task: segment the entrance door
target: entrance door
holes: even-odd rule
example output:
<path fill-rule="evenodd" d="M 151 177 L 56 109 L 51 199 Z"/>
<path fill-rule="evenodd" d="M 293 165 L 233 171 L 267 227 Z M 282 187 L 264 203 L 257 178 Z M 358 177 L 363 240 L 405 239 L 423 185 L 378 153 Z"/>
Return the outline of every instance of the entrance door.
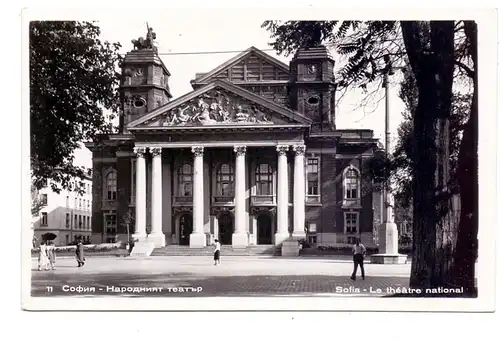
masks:
<path fill-rule="evenodd" d="M 182 245 L 189 245 L 190 239 L 190 235 L 193 231 L 192 215 L 188 214 L 183 214 L 179 219 L 179 244 Z"/>
<path fill-rule="evenodd" d="M 272 223 L 271 218 L 269 214 L 260 214 L 257 219 L 257 244 L 272 244 Z"/>
<path fill-rule="evenodd" d="M 221 214 L 218 220 L 219 226 L 219 242 L 223 245 L 228 245 L 232 244 L 233 224 L 233 219 L 231 215 L 227 213 Z"/>

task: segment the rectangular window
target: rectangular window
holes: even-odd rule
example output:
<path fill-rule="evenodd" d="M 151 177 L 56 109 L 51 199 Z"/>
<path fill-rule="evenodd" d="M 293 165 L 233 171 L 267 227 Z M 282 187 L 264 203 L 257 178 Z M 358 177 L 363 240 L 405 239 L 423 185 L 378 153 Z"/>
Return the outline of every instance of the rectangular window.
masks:
<path fill-rule="evenodd" d="M 66 208 L 69 208 L 69 196 L 66 196 Z"/>
<path fill-rule="evenodd" d="M 305 173 L 306 171 L 306 203 L 321 203 L 320 182 L 320 157 L 314 157 L 314 153 L 313 156 L 307 158 L 307 162 Z"/>
<path fill-rule="evenodd" d="M 48 202 L 48 195 L 46 194 L 41 194 L 40 197 L 40 201 L 42 206 L 46 206 Z"/>
<path fill-rule="evenodd" d="M 41 215 L 41 226 L 47 226 L 48 224 L 48 216 L 47 212 L 42 212 Z"/>
<path fill-rule="evenodd" d="M 66 213 L 66 220 L 65 224 L 66 228 L 69 228 L 70 226 L 70 213 Z"/>
<path fill-rule="evenodd" d="M 91 230 L 90 221 L 90 216 L 87 216 L 87 229 L 90 230 Z"/>
<path fill-rule="evenodd" d="M 90 204 L 90 200 L 88 200 L 87 203 L 87 210 L 90 211 L 91 209 Z"/>
<path fill-rule="evenodd" d="M 74 205 L 74 209 L 77 209 L 78 201 L 78 200 L 75 196 Z"/>
<path fill-rule="evenodd" d="M 308 158 L 307 161 L 307 195 L 310 196 L 318 196 L 319 194 L 319 159 L 317 158 Z"/>
<path fill-rule="evenodd" d="M 257 185 L 257 195 L 268 196 L 273 195 L 272 186 L 272 182 L 267 180 L 261 180 Z"/>
<path fill-rule="evenodd" d="M 105 232 L 108 234 L 116 234 L 117 230 L 117 218 L 116 214 L 106 214 L 105 217 Z"/>
<path fill-rule="evenodd" d="M 115 201 L 117 197 L 117 175 L 115 171 L 109 173 L 106 177 L 107 198 L 107 200 L 111 201 Z"/>
<path fill-rule="evenodd" d="M 355 200 L 353 199 L 358 199 L 358 180 L 356 179 L 346 179 L 346 199 L 350 199 Z"/>
<path fill-rule="evenodd" d="M 82 216 L 82 228 L 85 229 L 86 227 L 86 217 L 84 216 Z"/>
<path fill-rule="evenodd" d="M 359 213 L 355 212 L 345 212 L 344 215 L 344 219 L 345 233 L 357 233 L 359 229 L 359 221 L 358 216 L 359 218 Z"/>
<path fill-rule="evenodd" d="M 78 215 L 78 228 L 82 228 L 82 216 L 80 215 Z"/>
<path fill-rule="evenodd" d="M 77 215 L 75 214 L 74 216 L 73 227 L 76 228 L 77 224 Z"/>
<path fill-rule="evenodd" d="M 191 197 L 193 192 L 192 191 L 192 183 L 190 182 L 186 182 L 182 184 L 181 185 L 181 196 L 186 197 Z"/>

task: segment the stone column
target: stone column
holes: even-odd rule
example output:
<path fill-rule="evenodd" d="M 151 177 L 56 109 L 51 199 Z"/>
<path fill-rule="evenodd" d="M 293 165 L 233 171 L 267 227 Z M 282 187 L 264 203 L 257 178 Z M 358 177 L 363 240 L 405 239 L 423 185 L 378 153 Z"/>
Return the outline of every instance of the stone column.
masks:
<path fill-rule="evenodd" d="M 206 239 L 204 231 L 204 189 L 203 166 L 203 156 L 204 148 L 200 146 L 192 146 L 192 153 L 194 154 L 193 171 L 193 232 L 190 236 L 190 247 L 195 248 L 201 248 L 206 246 Z"/>
<path fill-rule="evenodd" d="M 287 145 L 277 145 L 278 159 L 278 185 L 277 208 L 277 231 L 275 235 L 275 246 L 281 243 L 289 237 L 288 226 L 288 201 L 288 169 L 287 152 L 289 148 Z"/>
<path fill-rule="evenodd" d="M 248 236 L 246 232 L 246 227 L 245 216 L 246 208 L 245 193 L 246 189 L 245 185 L 246 155 L 246 146 L 235 146 L 234 151 L 236 155 L 235 168 L 235 196 L 234 200 L 235 206 L 235 229 L 232 238 L 232 247 L 241 248 L 248 246 Z"/>
<path fill-rule="evenodd" d="M 165 238 L 162 229 L 162 193 L 163 189 L 162 182 L 162 149 L 157 147 L 149 149 L 152 156 L 152 192 L 151 229 L 151 233 L 147 240 L 152 240 L 156 248 L 163 247 L 165 246 Z"/>
<path fill-rule="evenodd" d="M 142 147 L 135 147 L 133 152 L 137 155 L 136 162 L 136 183 L 135 206 L 135 232 L 133 235 L 134 240 L 137 239 L 140 241 L 145 239 L 146 233 L 146 165 L 145 158 L 146 148 Z"/>
<path fill-rule="evenodd" d="M 295 153 L 294 168 L 293 204 L 293 230 L 292 237 L 299 239 L 305 237 L 305 178 L 304 161 L 305 145 L 294 145 L 293 149 Z"/>

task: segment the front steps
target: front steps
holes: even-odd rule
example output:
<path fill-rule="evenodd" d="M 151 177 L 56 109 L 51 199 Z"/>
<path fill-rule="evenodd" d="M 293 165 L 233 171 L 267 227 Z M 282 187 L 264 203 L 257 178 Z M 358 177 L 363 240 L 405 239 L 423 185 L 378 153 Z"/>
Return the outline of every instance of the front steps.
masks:
<path fill-rule="evenodd" d="M 161 248 L 155 248 L 151 254 L 151 256 L 211 256 L 214 252 L 214 246 L 209 246 L 201 248 L 190 248 L 189 246 L 173 245 L 169 245 Z M 265 255 L 281 255 L 281 248 L 273 245 L 262 245 L 250 246 L 243 248 L 234 248 L 230 245 L 221 245 L 221 256 L 242 256 Z"/>

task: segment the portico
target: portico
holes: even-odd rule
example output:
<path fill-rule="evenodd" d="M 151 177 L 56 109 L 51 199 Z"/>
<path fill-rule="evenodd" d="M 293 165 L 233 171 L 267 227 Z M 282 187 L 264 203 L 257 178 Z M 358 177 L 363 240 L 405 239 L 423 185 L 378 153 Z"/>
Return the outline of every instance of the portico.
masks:
<path fill-rule="evenodd" d="M 134 237 L 140 241 L 146 239 L 159 247 L 165 246 L 165 236 L 162 228 L 163 188 L 163 168 L 167 167 L 162 162 L 162 157 L 178 149 L 187 149 L 191 152 L 192 172 L 192 191 L 182 201 L 182 206 L 192 218 L 192 231 L 189 235 L 189 246 L 196 248 L 204 247 L 215 239 L 221 240 L 219 220 L 222 216 L 227 223 L 228 216 L 233 221 L 224 225 L 232 228 L 232 232 L 224 231 L 226 235 L 231 233 L 231 245 L 235 248 L 242 248 L 252 244 L 258 244 L 258 219 L 261 214 L 270 215 L 275 223 L 269 225 L 268 230 L 277 227 L 275 231 L 261 232 L 261 234 L 274 234 L 272 242 L 277 245 L 290 237 L 298 238 L 304 237 L 305 195 L 304 143 L 295 141 L 260 142 L 252 141 L 244 145 L 240 142 L 229 142 L 221 144 L 203 143 L 198 145 L 182 144 L 136 142 L 134 150 L 136 157 L 136 179 L 135 232 Z M 225 189 L 226 193 L 217 193 L 218 189 L 210 185 L 214 182 L 205 182 L 206 162 L 204 158 L 207 151 L 214 153 L 219 151 L 230 152 L 233 159 L 228 163 L 230 171 L 234 168 L 234 178 L 230 176 Z M 248 147 L 254 151 L 265 148 L 267 152 L 274 150 L 275 156 L 268 156 L 269 161 L 274 159 L 278 171 L 270 174 L 277 174 L 277 181 L 256 179 L 261 176 L 255 170 L 266 163 L 249 163 L 247 152 Z M 146 200 L 147 196 L 146 177 L 147 164 L 152 163 L 151 186 L 151 233 L 146 235 Z M 293 203 L 289 199 L 289 169 L 293 164 Z M 207 168 L 211 173 L 208 178 L 218 178 L 217 168 Z M 175 191 L 168 195 L 174 197 L 172 206 L 180 206 Z M 174 222 L 173 235 L 180 235 L 179 223 Z M 289 207 L 293 212 L 293 220 L 289 223 Z M 207 204 L 209 209 L 208 223 L 205 216 Z M 269 191 L 265 191 L 265 184 L 269 184 Z M 228 239 L 224 239 L 223 243 L 227 243 Z"/>
<path fill-rule="evenodd" d="M 297 50 L 289 66 L 252 47 L 210 71 L 196 76 L 191 82 L 193 91 L 173 99 L 168 81 L 170 73 L 154 49 L 142 47 L 126 53 L 123 64 L 123 77 L 120 88 L 122 110 L 120 114 L 119 133 L 106 135 L 85 145 L 93 152 L 93 193 L 92 224 L 94 241 L 128 241 L 132 237 L 138 241 L 136 255 L 150 255 L 154 248 L 169 245 L 183 245 L 198 248 L 211 244 L 217 238 L 223 244 L 237 248 L 258 245 L 265 250 L 284 251 L 267 245 L 278 245 L 297 254 L 299 244 L 286 241 L 305 238 L 309 244 L 338 245 L 352 244 L 359 237 L 366 246 L 373 242 L 374 216 L 378 211 L 363 176 L 377 146 L 377 141 L 370 130 L 340 130 L 336 129 L 334 62 L 325 46 Z M 166 246 L 173 252 L 186 248 Z"/>

